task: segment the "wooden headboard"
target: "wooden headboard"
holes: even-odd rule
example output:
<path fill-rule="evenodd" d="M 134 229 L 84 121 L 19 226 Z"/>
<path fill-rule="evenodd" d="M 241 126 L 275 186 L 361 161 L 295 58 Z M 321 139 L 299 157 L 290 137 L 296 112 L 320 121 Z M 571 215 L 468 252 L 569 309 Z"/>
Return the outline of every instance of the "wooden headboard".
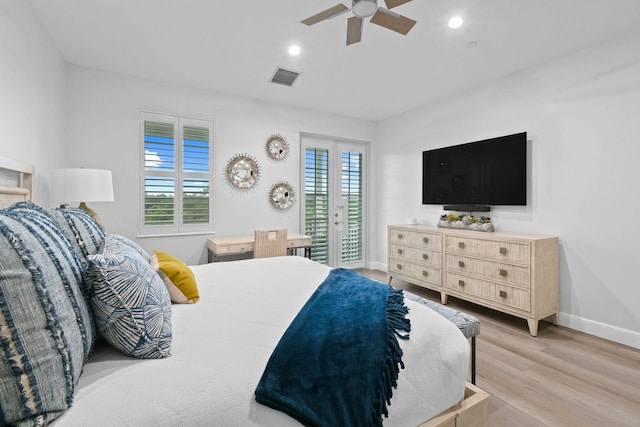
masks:
<path fill-rule="evenodd" d="M 18 201 L 25 201 L 31 199 L 32 187 L 33 165 L 14 160 L 0 156 L 0 173 L 3 179 L 2 185 L 8 182 L 12 184 L 11 186 L 0 186 L 0 208 L 7 207 Z"/>

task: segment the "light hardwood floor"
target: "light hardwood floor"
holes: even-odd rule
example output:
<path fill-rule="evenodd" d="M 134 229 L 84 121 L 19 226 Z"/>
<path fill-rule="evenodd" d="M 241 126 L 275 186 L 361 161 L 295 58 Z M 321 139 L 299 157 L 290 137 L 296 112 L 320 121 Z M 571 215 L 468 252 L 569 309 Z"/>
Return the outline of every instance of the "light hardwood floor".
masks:
<path fill-rule="evenodd" d="M 586 427 L 640 426 L 640 350 L 629 347 L 546 322 L 541 322 L 538 337 L 530 337 L 526 320 L 521 319 L 454 298 L 449 296 L 448 305 L 477 317 L 481 323 L 480 333 L 477 338 L 477 385 L 492 395 L 489 401 L 489 427 L 557 426 Z M 440 303 L 439 293 L 409 283 L 400 279 L 393 279 L 392 285 Z M 388 282 L 388 274 L 374 270 L 357 270 L 362 274 L 383 282 Z"/>

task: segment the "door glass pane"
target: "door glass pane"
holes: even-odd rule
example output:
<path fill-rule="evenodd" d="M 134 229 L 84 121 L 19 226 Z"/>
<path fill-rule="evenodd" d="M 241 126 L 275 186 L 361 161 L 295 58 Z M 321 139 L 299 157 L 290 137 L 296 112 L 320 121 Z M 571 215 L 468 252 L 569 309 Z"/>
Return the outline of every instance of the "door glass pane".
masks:
<path fill-rule="evenodd" d="M 347 228 L 347 232 L 342 239 L 341 258 L 342 262 L 360 261 L 363 257 L 363 214 L 362 216 L 363 200 L 362 165 L 362 152 L 342 152 L 341 196 L 345 202 L 346 216 L 344 220 Z"/>
<path fill-rule="evenodd" d="M 305 152 L 305 229 L 304 234 L 312 238 L 311 259 L 324 264 L 328 264 L 329 222 L 329 153 L 327 149 L 307 148 Z"/>

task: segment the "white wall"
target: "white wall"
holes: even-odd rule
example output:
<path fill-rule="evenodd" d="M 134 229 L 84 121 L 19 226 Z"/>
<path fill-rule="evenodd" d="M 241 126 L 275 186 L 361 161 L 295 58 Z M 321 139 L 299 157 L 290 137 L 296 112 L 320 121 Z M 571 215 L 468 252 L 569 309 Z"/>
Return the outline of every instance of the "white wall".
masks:
<path fill-rule="evenodd" d="M 636 217 L 640 209 L 640 191 L 638 185 L 640 166 L 640 32 L 523 71 L 459 95 L 379 124 L 376 164 L 378 220 L 376 260 L 381 268 L 386 268 L 386 224 L 405 222 L 407 217 L 418 217 L 421 223 L 435 226 L 443 206 L 421 206 L 421 151 L 522 131 L 528 131 L 531 164 L 528 203 L 527 207 L 494 207 L 491 214 L 497 229 L 503 231 L 557 235 L 560 239 L 560 323 L 564 325 L 640 348 L 640 288 L 636 274 L 636 264 L 640 249 L 640 226 Z"/>
<path fill-rule="evenodd" d="M 28 2 L 18 1 L 2 1 L 0 5 L 0 127 L 1 131 L 0 144 L 0 155 L 36 165 L 34 176 L 34 201 L 44 204 L 48 204 L 48 177 L 51 169 L 56 167 L 63 154 L 65 71 L 64 62 L 56 47 L 34 14 Z"/>
<path fill-rule="evenodd" d="M 92 203 L 93 207 L 99 212 L 110 231 L 135 239 L 138 233 L 139 110 L 146 110 L 214 120 L 214 164 L 216 181 L 214 187 L 215 230 L 218 235 L 251 234 L 255 228 L 285 227 L 296 232 L 300 230 L 299 205 L 287 212 L 276 212 L 268 204 L 267 191 L 276 181 L 285 180 L 291 182 L 300 196 L 300 160 L 299 141 L 301 132 L 305 132 L 359 140 L 372 141 L 375 129 L 373 122 L 346 118 L 329 114 L 284 107 L 232 96 L 213 93 L 74 66 L 68 66 L 68 115 L 69 127 L 65 167 L 91 167 L 112 169 L 116 202 L 110 203 Z M 186 237 L 140 238 L 135 240 L 149 251 L 156 249 L 169 252 L 192 264 L 206 262 L 205 242 L 208 236 L 184 236 Z M 262 176 L 256 188 L 246 191 L 239 191 L 230 187 L 223 176 L 226 163 L 233 155 L 245 152 L 257 158 L 261 166 Z M 269 159 L 265 151 L 265 142 L 274 132 L 283 135 L 290 143 L 290 154 L 286 160 L 278 162 Z"/>

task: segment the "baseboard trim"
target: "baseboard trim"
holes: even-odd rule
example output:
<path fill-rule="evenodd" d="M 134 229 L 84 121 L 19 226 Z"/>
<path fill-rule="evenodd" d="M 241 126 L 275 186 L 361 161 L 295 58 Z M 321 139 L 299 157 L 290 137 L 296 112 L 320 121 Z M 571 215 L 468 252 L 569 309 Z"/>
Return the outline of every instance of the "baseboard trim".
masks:
<path fill-rule="evenodd" d="M 640 332 L 618 327 L 584 318 L 564 313 L 560 313 L 558 317 L 558 323 L 563 326 L 605 339 L 635 348 L 640 349 Z"/>
<path fill-rule="evenodd" d="M 368 262 L 365 264 L 367 264 L 366 268 L 368 269 L 381 271 L 383 272 L 387 272 L 387 264 L 379 262 Z"/>
<path fill-rule="evenodd" d="M 573 315 L 561 312 L 558 316 L 558 321 L 559 325 L 621 344 L 635 348 L 640 349 L 640 332 L 618 327 Z M 369 262 L 367 268 L 387 272 L 387 264 L 378 262 Z"/>

